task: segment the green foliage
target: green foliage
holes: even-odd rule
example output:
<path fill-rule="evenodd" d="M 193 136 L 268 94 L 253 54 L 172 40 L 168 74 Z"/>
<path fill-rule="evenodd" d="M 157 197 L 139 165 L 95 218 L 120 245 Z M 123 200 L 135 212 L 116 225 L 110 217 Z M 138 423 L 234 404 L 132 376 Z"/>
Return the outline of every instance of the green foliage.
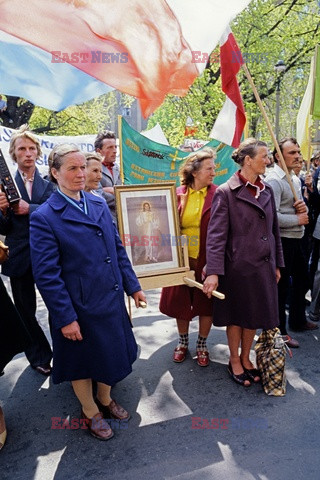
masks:
<path fill-rule="evenodd" d="M 198 138 L 207 138 L 212 127 L 212 119 L 213 115 L 217 115 L 223 104 L 223 97 L 220 95 L 221 89 L 220 81 L 214 84 L 210 82 L 209 76 L 209 72 L 205 71 L 194 83 L 185 97 L 177 97 L 169 94 L 164 103 L 149 120 L 148 124 L 148 128 L 152 128 L 156 123 L 160 124 L 165 133 L 170 145 L 174 146 L 178 146 L 184 142 L 184 136 L 186 120 L 189 115 L 192 119 L 194 124 L 198 129 L 196 136 Z"/>
<path fill-rule="evenodd" d="M 116 117 L 118 109 L 117 94 L 116 90 L 79 105 L 71 106 L 66 109 L 59 112 L 55 112 L 39 107 L 35 107 L 29 122 L 31 129 L 39 133 L 48 133 L 52 135 L 76 135 L 95 134 L 99 131 L 103 130 L 107 128 L 111 128 L 112 120 Z M 129 106 L 133 103 L 134 99 L 128 95 L 122 94 L 120 96 L 121 104 L 125 106 Z"/>
<path fill-rule="evenodd" d="M 308 79 L 310 67 L 310 61 L 319 37 L 319 6 L 317 1 L 292 0 L 276 1 L 255 0 L 249 4 L 248 9 L 239 15 L 233 29 L 235 35 L 243 52 L 268 53 L 268 60 L 264 63 L 248 63 L 248 67 L 254 79 L 256 87 L 265 106 L 271 125 L 275 124 L 277 74 L 274 67 L 278 60 L 283 60 L 286 65 L 286 71 L 280 75 L 280 130 L 279 137 L 286 135 L 295 135 L 296 127 L 296 118 Z M 247 114 L 250 134 L 270 141 L 270 137 L 250 86 L 242 71 L 239 75 L 239 80 Z"/>
<path fill-rule="evenodd" d="M 280 137 L 288 134 L 295 135 L 296 116 L 307 84 L 311 57 L 319 40 L 320 7 L 316 0 L 253 0 L 245 10 L 234 21 L 232 29 L 242 53 L 251 54 L 267 54 L 264 59 L 250 56 L 247 60 L 247 64 L 264 105 L 271 124 L 275 126 L 277 72 L 273 69 L 278 60 L 283 60 L 287 67 L 285 72 L 280 76 Z M 219 63 L 212 63 L 194 83 L 187 95 L 181 99 L 169 96 L 164 103 L 149 120 L 148 128 L 159 122 L 171 144 L 177 146 L 183 142 L 186 118 L 190 116 L 198 127 L 197 138 L 207 139 L 212 127 L 225 99 L 220 87 L 220 74 Z M 242 69 L 238 76 L 249 126 L 249 135 L 256 136 L 270 142 L 271 139 L 251 88 Z"/>

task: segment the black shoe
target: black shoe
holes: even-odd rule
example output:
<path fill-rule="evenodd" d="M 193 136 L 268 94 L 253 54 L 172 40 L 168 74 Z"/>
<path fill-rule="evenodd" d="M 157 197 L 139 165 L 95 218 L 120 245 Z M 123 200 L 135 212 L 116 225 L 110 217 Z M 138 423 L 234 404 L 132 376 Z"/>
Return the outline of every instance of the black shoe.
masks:
<path fill-rule="evenodd" d="M 237 383 L 245 387 L 250 387 L 251 385 L 251 383 L 247 373 L 243 372 L 243 373 L 237 375 L 233 373 L 233 371 L 231 363 L 229 361 L 228 367 L 228 371 L 232 379 Z"/>

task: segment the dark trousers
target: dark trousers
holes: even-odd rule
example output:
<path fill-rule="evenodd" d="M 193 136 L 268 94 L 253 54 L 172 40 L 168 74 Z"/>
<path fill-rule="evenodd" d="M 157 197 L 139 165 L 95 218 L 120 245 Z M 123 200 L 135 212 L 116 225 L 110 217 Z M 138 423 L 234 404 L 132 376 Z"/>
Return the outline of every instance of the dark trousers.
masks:
<path fill-rule="evenodd" d="M 313 285 L 315 277 L 318 267 L 319 258 L 320 244 L 320 240 L 313 237 L 312 248 L 309 263 L 309 267 L 310 287 L 312 291 L 313 289 Z"/>
<path fill-rule="evenodd" d="M 31 340 L 29 336 L 28 331 L 24 324 L 22 319 L 12 301 L 1 278 L 0 279 L 0 306 L 1 304 L 0 313 L 0 375 L 5 366 L 6 366 L 15 355 L 25 350 Z"/>
<path fill-rule="evenodd" d="M 10 280 L 14 302 L 16 307 L 22 318 L 28 330 L 32 340 L 31 345 L 26 348 L 25 353 L 28 360 L 33 367 L 43 365 L 50 362 L 52 358 L 52 351 L 49 343 L 35 316 L 36 310 L 36 294 L 34 280 L 31 267 L 30 266 L 25 274 L 19 277 L 11 277 Z"/>
<path fill-rule="evenodd" d="M 307 290 L 308 280 L 308 261 L 305 257 L 301 240 L 282 237 L 281 239 L 284 257 L 285 267 L 280 269 L 281 273 L 281 278 L 278 284 L 278 300 L 280 327 L 281 333 L 287 335 L 286 324 L 286 316 L 285 307 L 287 299 L 289 298 L 289 328 L 296 330 L 301 330 L 306 323 L 305 306 L 305 295 Z"/>

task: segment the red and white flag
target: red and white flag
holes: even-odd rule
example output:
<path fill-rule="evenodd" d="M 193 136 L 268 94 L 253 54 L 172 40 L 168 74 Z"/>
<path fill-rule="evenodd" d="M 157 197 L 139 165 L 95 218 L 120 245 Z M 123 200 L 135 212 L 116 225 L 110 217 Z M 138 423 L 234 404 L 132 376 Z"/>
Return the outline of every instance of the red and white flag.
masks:
<path fill-rule="evenodd" d="M 96 92 L 102 93 L 101 82 L 138 98 L 144 115 L 149 115 L 161 104 L 167 94 L 184 95 L 198 75 L 204 70 L 206 62 L 195 63 L 193 52 L 200 59 L 208 57 L 217 44 L 224 30 L 231 20 L 247 6 L 251 0 L 202 0 L 198 2 L 190 0 L 1 0 L 0 31 L 0 65 L 1 93 L 22 96 L 39 105 L 54 109 L 61 109 L 74 101 L 74 91 L 85 101 Z M 23 12 L 18 19 L 17 12 Z M 3 32 L 10 37 L 2 37 Z M 87 87 L 82 89 L 81 84 Z"/>
<path fill-rule="evenodd" d="M 240 50 L 229 26 L 224 33 L 220 41 L 220 62 L 222 85 L 222 89 L 227 97 L 225 102 L 216 120 L 210 135 L 210 137 L 220 141 L 235 148 L 239 146 L 246 121 L 245 111 L 236 75 L 239 71 L 243 61 Z"/>

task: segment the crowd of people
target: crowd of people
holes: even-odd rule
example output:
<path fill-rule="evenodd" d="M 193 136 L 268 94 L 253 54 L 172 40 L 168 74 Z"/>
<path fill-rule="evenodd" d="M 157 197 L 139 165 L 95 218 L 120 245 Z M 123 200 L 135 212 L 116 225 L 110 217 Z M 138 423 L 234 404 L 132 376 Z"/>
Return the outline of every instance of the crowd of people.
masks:
<path fill-rule="evenodd" d="M 63 144 L 55 146 L 49 157 L 49 177 L 42 178 L 35 164 L 41 155 L 40 142 L 25 125 L 11 135 L 9 154 L 18 167 L 14 178 L 23 198 L 11 205 L 4 192 L 0 191 L 0 232 L 10 250 L 10 257 L 2 266 L 2 274 L 10 278 L 12 300 L 0 278 L 0 302 L 5 314 L 1 315 L 0 374 L 15 354 L 24 351 L 31 366 L 38 373 L 47 376 L 52 374 L 53 384 L 69 380 L 81 405 L 81 415 L 93 437 L 106 441 L 114 435 L 107 419 L 128 420 L 131 414 L 111 397 L 111 388 L 129 374 L 137 355 L 137 346 L 124 300 L 124 294 L 132 296 L 137 307 L 146 299 L 118 234 L 114 186 L 121 183 L 116 157 L 116 138 L 114 133 L 106 131 L 97 135 L 94 152 L 85 155 L 76 145 Z M 287 332 L 315 330 L 320 316 L 320 272 L 319 265 L 320 231 L 320 165 L 311 173 L 300 175 L 303 161 L 297 139 L 286 137 L 278 143 L 292 182 L 287 177 L 277 151 L 273 152 L 274 165 L 270 169 L 271 162 L 267 144 L 249 137 L 231 155 L 240 168 L 227 182 L 218 187 L 213 184 L 216 152 L 210 148 L 190 152 L 180 170 L 180 186 L 176 190 L 181 233 L 198 241 L 188 243 L 189 264 L 198 282 L 203 282 L 203 291 L 183 285 L 163 288 L 159 308 L 161 312 L 176 319 L 179 339 L 173 354 L 173 361 L 181 364 L 188 354 L 190 321 L 199 316 L 196 360 L 200 367 L 207 367 L 210 361 L 207 341 L 212 325 L 226 328 L 229 351 L 228 372 L 233 381 L 245 387 L 260 382 L 260 373 L 249 356 L 257 329 L 271 329 L 278 326 L 289 347 L 298 348 L 300 343 Z M 52 348 L 36 317 L 36 285 L 48 309 Z M 136 220 L 150 229 L 154 220 L 150 202 L 146 201 Z M 6 431 L 3 412 L 0 407 L 0 448 L 4 444 Z M 312 288 L 310 314 L 306 314 L 306 292 Z M 223 301 L 213 298 L 212 292 L 217 289 L 226 295 Z M 146 250 L 146 258 L 155 259 L 154 252 Z"/>

